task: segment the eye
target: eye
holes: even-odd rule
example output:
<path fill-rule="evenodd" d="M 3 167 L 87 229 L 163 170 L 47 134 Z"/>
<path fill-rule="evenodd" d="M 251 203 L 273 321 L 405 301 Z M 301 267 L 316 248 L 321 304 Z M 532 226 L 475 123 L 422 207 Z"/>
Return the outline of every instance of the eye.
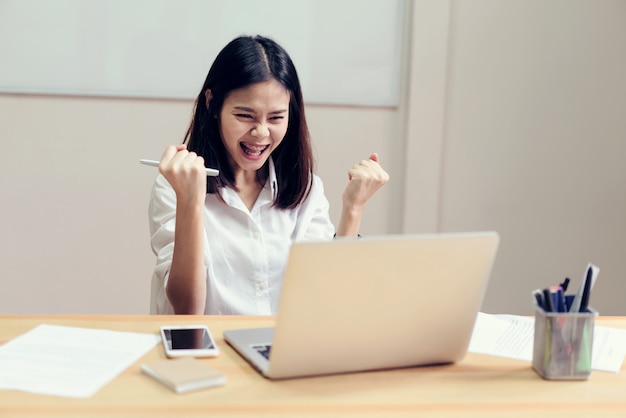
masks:
<path fill-rule="evenodd" d="M 252 119 L 252 115 L 248 114 L 244 114 L 240 113 L 239 114 L 235 114 L 236 117 L 246 119 Z"/>
<path fill-rule="evenodd" d="M 285 118 L 283 117 L 285 116 L 272 116 L 274 117 L 270 117 L 270 121 L 279 121 Z"/>

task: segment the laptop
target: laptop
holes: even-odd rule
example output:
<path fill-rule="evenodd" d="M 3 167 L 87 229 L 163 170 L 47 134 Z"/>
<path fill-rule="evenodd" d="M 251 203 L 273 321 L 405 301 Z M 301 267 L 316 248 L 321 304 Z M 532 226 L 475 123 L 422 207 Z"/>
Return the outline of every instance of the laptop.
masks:
<path fill-rule="evenodd" d="M 499 236 L 495 231 L 480 232 L 428 234 L 420 235 L 391 235 L 358 239 L 337 239 L 326 242 L 305 242 L 292 245 L 285 270 L 275 327 L 225 330 L 223 334 L 225 341 L 267 379 L 280 379 L 452 363 L 461 360 L 467 352 L 477 315 L 480 309 L 499 244 Z"/>

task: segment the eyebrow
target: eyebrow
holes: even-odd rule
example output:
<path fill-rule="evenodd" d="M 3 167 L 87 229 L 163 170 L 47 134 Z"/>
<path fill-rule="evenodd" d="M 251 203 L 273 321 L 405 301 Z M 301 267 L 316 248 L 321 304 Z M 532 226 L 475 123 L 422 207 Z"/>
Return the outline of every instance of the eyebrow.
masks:
<path fill-rule="evenodd" d="M 257 113 L 254 109 L 243 106 L 235 106 L 234 109 L 248 112 L 253 113 Z M 282 109 L 280 110 L 276 110 L 268 113 L 271 114 L 278 114 L 287 112 L 287 110 L 286 109 Z"/>

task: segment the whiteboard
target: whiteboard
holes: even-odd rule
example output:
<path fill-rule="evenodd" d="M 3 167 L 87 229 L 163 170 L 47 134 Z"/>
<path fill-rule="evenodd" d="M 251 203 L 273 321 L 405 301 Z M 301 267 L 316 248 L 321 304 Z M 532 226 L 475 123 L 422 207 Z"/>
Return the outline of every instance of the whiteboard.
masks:
<path fill-rule="evenodd" d="M 298 71 L 306 103 L 375 106 L 396 106 L 399 102 L 404 0 L 39 0 L 0 0 L 0 92 L 16 93 L 192 99 L 197 96 L 213 60 L 224 45 L 237 36 L 259 34 L 273 38 L 289 52 Z"/>

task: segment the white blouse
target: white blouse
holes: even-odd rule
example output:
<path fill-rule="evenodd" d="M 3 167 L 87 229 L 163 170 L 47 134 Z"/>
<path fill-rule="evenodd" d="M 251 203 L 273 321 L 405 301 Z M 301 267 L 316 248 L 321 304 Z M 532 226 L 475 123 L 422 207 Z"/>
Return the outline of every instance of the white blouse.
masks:
<path fill-rule="evenodd" d="M 250 212 L 235 191 L 229 188 L 221 188 L 222 202 L 215 194 L 207 194 L 204 211 L 204 254 L 207 288 L 205 314 L 276 315 L 283 274 L 291 244 L 300 241 L 331 240 L 334 235 L 334 227 L 329 218 L 329 204 L 324 194 L 322 181 L 318 176 L 314 176 L 311 192 L 305 201 L 294 210 L 282 210 L 272 206 L 278 187 L 273 163 L 270 158 L 270 176 Z M 174 190 L 163 176 L 159 174 L 152 190 L 149 211 L 151 246 L 157 258 L 152 280 L 151 313 L 166 314 L 174 313 L 165 291 L 172 260 L 174 241 L 176 198 Z"/>

